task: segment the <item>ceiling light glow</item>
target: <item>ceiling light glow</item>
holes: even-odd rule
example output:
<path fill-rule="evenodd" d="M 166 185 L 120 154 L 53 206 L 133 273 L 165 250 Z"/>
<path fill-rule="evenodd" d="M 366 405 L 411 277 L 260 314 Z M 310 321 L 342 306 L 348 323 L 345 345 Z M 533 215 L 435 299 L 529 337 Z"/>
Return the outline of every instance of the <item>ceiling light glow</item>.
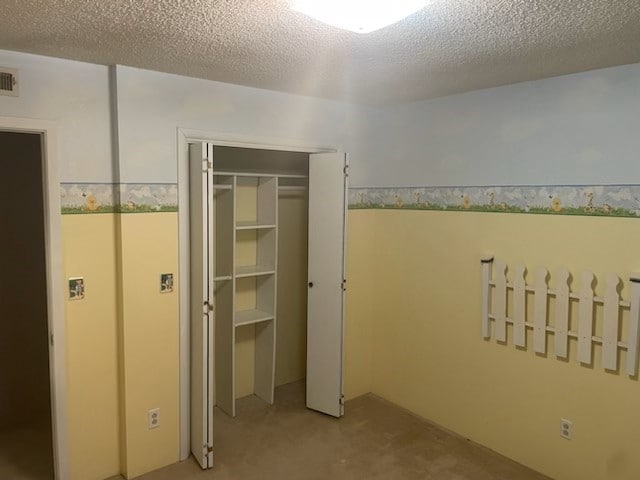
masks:
<path fill-rule="evenodd" d="M 430 2 L 423 0 L 290 0 L 290 4 L 293 9 L 327 24 L 343 29 L 359 33 L 368 33 L 379 29 L 397 22 L 424 8 Z"/>

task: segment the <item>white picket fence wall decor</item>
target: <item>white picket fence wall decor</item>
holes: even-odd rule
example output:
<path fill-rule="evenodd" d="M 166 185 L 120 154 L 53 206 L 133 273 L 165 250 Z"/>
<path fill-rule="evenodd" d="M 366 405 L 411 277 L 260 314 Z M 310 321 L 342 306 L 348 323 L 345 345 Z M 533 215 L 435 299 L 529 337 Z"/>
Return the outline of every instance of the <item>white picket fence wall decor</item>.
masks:
<path fill-rule="evenodd" d="M 526 329 L 533 329 L 533 348 L 536 353 L 546 354 L 547 345 L 546 338 L 548 331 L 554 335 L 554 355 L 565 360 L 568 356 L 569 338 L 577 339 L 577 359 L 581 364 L 592 365 L 593 344 L 602 344 L 602 368 L 614 371 L 618 370 L 618 350 L 626 351 L 625 373 L 633 377 L 637 375 L 640 340 L 640 274 L 633 274 L 630 278 L 630 301 L 622 300 L 619 295 L 620 277 L 612 273 L 605 275 L 604 296 L 596 296 L 594 290 L 595 275 L 590 271 L 584 271 L 580 277 L 580 290 L 573 292 L 569 288 L 570 272 L 565 268 L 559 268 L 555 273 L 555 289 L 549 289 L 549 271 L 543 267 L 536 268 L 534 285 L 527 285 L 525 280 L 526 268 L 522 263 L 514 266 L 511 283 L 507 278 L 507 265 L 501 260 L 494 261 L 493 255 L 482 258 L 482 334 L 485 339 L 491 339 L 493 326 L 493 337 L 500 342 L 507 342 L 507 325 L 513 325 L 513 343 L 519 347 L 526 347 Z M 602 306 L 603 327 L 601 336 L 594 336 L 594 306 Z M 620 327 L 621 309 L 630 310 L 625 342 L 620 340 Z M 578 302 L 577 331 L 570 330 L 571 302 Z M 533 294 L 533 318 L 527 318 L 527 294 Z M 512 318 L 507 317 L 507 306 L 508 290 L 513 290 Z M 548 298 L 553 297 L 554 326 L 549 325 Z"/>

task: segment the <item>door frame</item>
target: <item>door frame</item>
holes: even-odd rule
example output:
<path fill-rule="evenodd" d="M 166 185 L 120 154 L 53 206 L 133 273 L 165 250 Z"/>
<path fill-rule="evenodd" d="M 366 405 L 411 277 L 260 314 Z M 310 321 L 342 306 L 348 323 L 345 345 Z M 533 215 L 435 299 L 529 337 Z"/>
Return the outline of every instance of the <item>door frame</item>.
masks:
<path fill-rule="evenodd" d="M 189 311 L 190 305 L 189 264 L 190 260 L 189 241 L 189 154 L 188 147 L 189 143 L 206 142 L 219 146 L 254 149 L 296 152 L 309 153 L 333 153 L 338 151 L 335 147 L 320 146 L 289 139 L 238 134 L 183 128 L 178 127 L 177 131 L 178 183 L 179 273 L 179 350 L 180 354 L 179 369 L 179 400 L 180 448 L 179 457 L 181 461 L 186 460 L 190 454 L 190 338 Z"/>
<path fill-rule="evenodd" d="M 0 131 L 7 132 L 40 134 L 42 139 L 43 196 L 44 204 L 46 277 L 47 285 L 47 310 L 49 334 L 49 356 L 51 411 L 53 439 L 54 472 L 56 480 L 65 480 L 69 479 L 67 411 L 66 366 L 66 342 L 64 308 L 64 289 L 63 282 L 64 272 L 62 258 L 60 196 L 59 192 L 57 130 L 56 123 L 51 121 L 36 119 L 0 116 Z"/>

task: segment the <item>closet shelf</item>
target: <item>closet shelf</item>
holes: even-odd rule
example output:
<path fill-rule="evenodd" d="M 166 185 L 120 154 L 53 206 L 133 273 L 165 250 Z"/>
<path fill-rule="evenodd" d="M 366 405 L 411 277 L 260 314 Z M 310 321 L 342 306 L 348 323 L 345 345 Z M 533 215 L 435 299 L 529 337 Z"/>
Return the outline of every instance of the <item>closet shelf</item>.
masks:
<path fill-rule="evenodd" d="M 214 190 L 232 190 L 232 185 L 228 184 L 215 184 L 215 182 L 212 186 Z"/>
<path fill-rule="evenodd" d="M 237 230 L 241 230 L 264 229 L 275 229 L 277 225 L 273 224 L 259 224 L 255 222 L 237 222 L 236 227 Z"/>
<path fill-rule="evenodd" d="M 272 320 L 274 319 L 274 314 L 255 309 L 251 310 L 235 311 L 235 317 L 234 324 L 236 327 L 244 325 L 248 325 Z"/>
<path fill-rule="evenodd" d="M 225 281 L 227 281 L 232 280 L 232 276 L 230 275 L 226 276 L 217 276 L 213 278 L 214 282 Z"/>
<path fill-rule="evenodd" d="M 236 267 L 236 278 L 241 278 L 275 274 L 275 270 L 273 266 L 255 265 L 249 266 L 240 266 Z"/>

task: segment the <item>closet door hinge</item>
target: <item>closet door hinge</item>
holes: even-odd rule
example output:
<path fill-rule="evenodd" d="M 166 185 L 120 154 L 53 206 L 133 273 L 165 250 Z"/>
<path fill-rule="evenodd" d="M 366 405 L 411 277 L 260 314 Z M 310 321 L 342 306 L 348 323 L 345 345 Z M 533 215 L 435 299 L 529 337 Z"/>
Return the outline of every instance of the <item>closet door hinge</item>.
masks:
<path fill-rule="evenodd" d="M 341 285 L 343 291 L 346 291 L 347 290 L 346 285 L 347 280 L 345 279 L 343 279 Z"/>
<path fill-rule="evenodd" d="M 203 172 L 206 172 L 213 169 L 213 162 L 206 159 L 203 159 Z"/>
<path fill-rule="evenodd" d="M 343 170 L 345 177 L 348 177 L 349 175 L 349 165 L 345 165 L 343 169 Z"/>
<path fill-rule="evenodd" d="M 50 345 L 53 346 L 54 346 L 54 335 L 52 334 L 50 334 Z"/>
<path fill-rule="evenodd" d="M 205 315 L 211 312 L 213 312 L 214 309 L 213 304 L 207 301 L 204 302 L 204 307 L 203 312 Z"/>
<path fill-rule="evenodd" d="M 204 445 L 204 449 L 205 453 L 212 453 L 213 451 L 213 446 L 208 445 Z"/>
<path fill-rule="evenodd" d="M 341 396 L 340 394 L 339 400 L 339 404 L 342 406 L 344 406 L 345 402 L 345 398 L 343 394 Z"/>

